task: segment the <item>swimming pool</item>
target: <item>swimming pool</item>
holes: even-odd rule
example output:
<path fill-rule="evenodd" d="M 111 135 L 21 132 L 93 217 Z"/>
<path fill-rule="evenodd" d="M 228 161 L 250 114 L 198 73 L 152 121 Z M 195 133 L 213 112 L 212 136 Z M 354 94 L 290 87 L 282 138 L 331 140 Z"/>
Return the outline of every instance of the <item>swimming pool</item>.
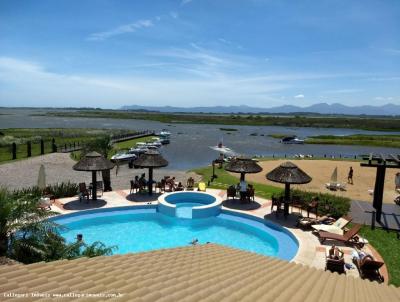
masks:
<path fill-rule="evenodd" d="M 182 219 L 165 215 L 156 211 L 157 207 L 153 205 L 142 208 L 124 207 L 92 210 L 69 214 L 53 218 L 52 220 L 66 227 L 60 234 L 69 242 L 75 242 L 77 234 L 83 234 L 84 242 L 91 243 L 98 240 L 109 246 L 115 245 L 119 247 L 113 254 L 123 254 L 131 252 L 141 252 L 164 248 L 187 246 L 193 239 L 197 239 L 201 245 L 208 242 L 220 244 L 257 253 L 263 255 L 278 257 L 289 261 L 296 255 L 298 248 L 298 243 L 295 237 L 288 231 L 281 227 L 261 219 L 248 219 L 245 215 L 224 210 L 217 216 L 199 219 Z"/>

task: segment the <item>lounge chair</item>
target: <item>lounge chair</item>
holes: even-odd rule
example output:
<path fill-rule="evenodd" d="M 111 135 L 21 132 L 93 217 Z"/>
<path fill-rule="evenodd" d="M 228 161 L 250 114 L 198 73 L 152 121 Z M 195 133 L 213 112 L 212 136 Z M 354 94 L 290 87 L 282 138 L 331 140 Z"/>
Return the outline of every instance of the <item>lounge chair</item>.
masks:
<path fill-rule="evenodd" d="M 204 182 L 200 182 L 198 185 L 198 191 L 202 191 L 205 192 L 206 190 L 206 184 Z"/>
<path fill-rule="evenodd" d="M 344 233 L 344 229 L 343 229 L 352 219 L 349 217 L 342 217 L 332 224 L 328 225 L 329 224 L 315 224 L 311 226 L 314 230 L 315 231 L 324 231 L 340 235 L 343 235 Z"/>
<path fill-rule="evenodd" d="M 384 282 L 384 278 L 381 274 L 379 270 L 384 264 L 383 262 L 374 260 L 372 256 L 368 255 L 365 255 L 361 260 L 357 258 L 353 258 L 354 263 L 358 269 L 360 274 L 360 277 L 364 279 L 368 279 L 372 281 Z"/>
<path fill-rule="evenodd" d="M 360 242 L 358 237 L 357 235 L 360 230 L 362 226 L 361 224 L 354 224 L 354 226 L 348 231 L 343 235 L 322 231 L 318 231 L 318 236 L 321 243 L 324 243 L 326 239 L 336 240 L 342 242 L 346 244 L 355 244 L 357 245 L 364 244 L 364 242 Z"/>

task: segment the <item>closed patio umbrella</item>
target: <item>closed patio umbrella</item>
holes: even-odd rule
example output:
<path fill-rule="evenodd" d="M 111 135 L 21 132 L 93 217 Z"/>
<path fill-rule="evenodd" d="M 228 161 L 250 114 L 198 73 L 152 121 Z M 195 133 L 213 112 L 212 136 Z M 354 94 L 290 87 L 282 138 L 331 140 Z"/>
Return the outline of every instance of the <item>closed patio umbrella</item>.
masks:
<path fill-rule="evenodd" d="M 290 184 L 305 184 L 311 182 L 312 178 L 302 170 L 296 165 L 289 161 L 283 163 L 273 170 L 266 174 L 266 178 L 271 181 L 279 183 L 285 183 L 285 199 L 284 214 L 287 215 L 289 214 L 290 189 Z"/>
<path fill-rule="evenodd" d="M 88 153 L 77 163 L 73 167 L 74 170 L 79 171 L 92 171 L 92 199 L 95 200 L 97 199 L 97 177 L 96 172 L 98 171 L 111 170 L 116 165 L 98 153 L 93 151 Z"/>
<path fill-rule="evenodd" d="M 166 167 L 168 165 L 168 161 L 162 157 L 162 156 L 158 151 L 152 150 L 150 150 L 140 155 L 133 163 L 135 168 L 148 168 L 149 170 L 148 191 L 149 195 L 152 195 L 153 175 L 153 169 L 156 168 Z"/>
<path fill-rule="evenodd" d="M 43 191 L 46 187 L 46 181 L 45 168 L 43 164 L 40 167 L 38 176 L 38 180 L 37 185 L 39 189 Z"/>
<path fill-rule="evenodd" d="M 235 158 L 237 159 L 233 159 L 225 166 L 225 170 L 231 172 L 236 173 L 240 173 L 240 179 L 241 181 L 245 179 L 245 174 L 250 173 L 258 173 L 262 171 L 262 167 L 258 165 L 255 161 L 249 158 Z"/>

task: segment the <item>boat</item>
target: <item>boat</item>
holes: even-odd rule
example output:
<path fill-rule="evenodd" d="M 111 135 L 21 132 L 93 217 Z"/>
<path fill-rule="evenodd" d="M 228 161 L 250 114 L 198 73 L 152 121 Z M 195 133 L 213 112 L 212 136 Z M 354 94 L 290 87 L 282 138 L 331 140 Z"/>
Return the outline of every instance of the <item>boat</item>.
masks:
<path fill-rule="evenodd" d="M 223 145 L 221 141 L 217 146 L 210 146 L 211 149 L 216 151 L 220 153 L 220 154 L 227 155 L 232 155 L 236 153 L 231 149 Z"/>
<path fill-rule="evenodd" d="M 147 148 L 149 146 L 156 146 L 158 148 L 162 146 L 162 143 L 158 140 L 156 141 L 154 141 L 146 144 Z"/>
<path fill-rule="evenodd" d="M 296 136 L 289 136 L 285 137 L 281 139 L 281 143 L 286 144 L 304 144 L 304 140 L 302 139 L 300 139 Z"/>
<path fill-rule="evenodd" d="M 159 136 L 163 136 L 168 137 L 172 134 L 171 133 L 165 129 L 164 129 L 160 132 Z"/>
<path fill-rule="evenodd" d="M 137 154 L 134 152 L 130 150 L 128 151 L 121 151 L 111 157 L 111 161 L 117 162 L 124 161 L 129 161 L 134 160 L 137 158 Z"/>
<path fill-rule="evenodd" d="M 137 155 L 137 156 L 144 153 L 149 150 L 147 147 L 143 147 L 139 148 L 131 148 L 129 151 Z"/>
<path fill-rule="evenodd" d="M 144 142 L 137 142 L 136 145 L 137 148 L 145 148 L 147 144 Z"/>
<path fill-rule="evenodd" d="M 159 140 L 162 145 L 169 144 L 170 142 L 169 138 L 165 137 L 163 138 L 162 138 Z"/>

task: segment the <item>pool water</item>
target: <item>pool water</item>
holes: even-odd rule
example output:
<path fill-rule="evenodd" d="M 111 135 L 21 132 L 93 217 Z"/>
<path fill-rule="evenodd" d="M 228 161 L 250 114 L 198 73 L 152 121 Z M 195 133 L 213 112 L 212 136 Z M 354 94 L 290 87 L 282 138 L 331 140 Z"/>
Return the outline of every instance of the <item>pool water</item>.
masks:
<path fill-rule="evenodd" d="M 204 205 L 200 203 L 190 202 L 186 202 L 184 203 L 177 203 L 176 206 L 176 217 L 185 218 L 192 218 L 192 208 L 195 207 L 199 206 L 203 206 Z"/>
<path fill-rule="evenodd" d="M 165 248 L 170 248 L 182 246 L 188 246 L 193 239 L 198 239 L 199 243 L 203 244 L 208 242 L 220 244 L 269 256 L 276 256 L 280 258 L 289 260 L 293 258 L 297 251 L 298 245 L 288 233 L 267 226 L 258 222 L 244 223 L 247 219 L 224 214 L 213 217 L 201 219 L 182 219 L 171 217 L 158 213 L 153 209 L 145 209 L 141 210 L 111 211 L 90 214 L 62 217 L 54 219 L 55 222 L 68 227 L 60 233 L 69 242 L 75 242 L 77 234 L 83 234 L 83 240 L 89 244 L 99 240 L 108 246 L 115 246 L 119 247 L 113 254 L 124 254 L 130 252 L 141 252 Z M 183 215 L 192 206 L 182 206 Z"/>

